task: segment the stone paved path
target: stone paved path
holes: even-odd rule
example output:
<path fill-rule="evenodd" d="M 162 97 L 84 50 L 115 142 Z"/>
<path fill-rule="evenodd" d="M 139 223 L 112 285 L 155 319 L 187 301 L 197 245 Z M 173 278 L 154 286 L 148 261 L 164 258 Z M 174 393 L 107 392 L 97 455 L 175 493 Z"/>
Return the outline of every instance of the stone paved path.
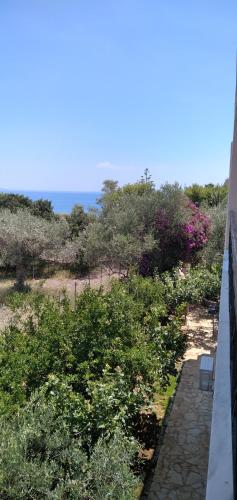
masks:
<path fill-rule="evenodd" d="M 213 337 L 213 327 L 212 320 L 204 308 L 198 308 L 189 313 L 187 323 L 189 334 L 189 343 L 184 362 L 182 374 L 168 422 L 167 428 L 160 451 L 150 491 L 147 500 L 203 500 L 205 496 L 206 480 L 207 475 L 212 403 L 212 392 L 204 392 L 199 389 L 199 370 L 200 356 L 204 353 L 213 354 L 215 343 Z"/>

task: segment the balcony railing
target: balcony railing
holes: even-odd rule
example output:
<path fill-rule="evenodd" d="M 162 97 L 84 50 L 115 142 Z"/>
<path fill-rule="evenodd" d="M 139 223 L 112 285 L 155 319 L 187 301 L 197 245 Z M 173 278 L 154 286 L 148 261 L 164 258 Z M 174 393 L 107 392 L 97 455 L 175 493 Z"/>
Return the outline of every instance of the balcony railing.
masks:
<path fill-rule="evenodd" d="M 232 433 L 234 477 L 233 477 L 235 493 L 237 496 L 237 221 L 234 213 L 231 213 L 230 218 L 231 222 L 230 225 L 231 229 L 230 233 L 229 258 L 229 296 L 230 318 L 230 356 L 231 378 L 231 392 L 232 414 Z"/>
<path fill-rule="evenodd" d="M 223 262 L 221 291 L 219 321 L 219 328 L 216 358 L 214 392 L 212 421 L 207 484 L 206 496 L 206 500 L 236 500 L 237 484 L 237 328 L 236 324 L 237 314 L 237 226 L 234 214 L 230 214 L 230 241 L 229 250 L 225 250 Z"/>

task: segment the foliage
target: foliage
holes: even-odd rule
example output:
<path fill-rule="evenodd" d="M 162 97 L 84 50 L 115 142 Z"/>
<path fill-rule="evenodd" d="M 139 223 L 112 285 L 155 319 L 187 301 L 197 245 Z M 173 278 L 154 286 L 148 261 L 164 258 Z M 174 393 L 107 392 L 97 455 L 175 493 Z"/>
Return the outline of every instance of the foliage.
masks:
<path fill-rule="evenodd" d="M 117 190 L 118 188 L 118 181 L 110 180 L 108 179 L 103 182 L 102 191 L 102 192 L 105 196 L 107 194 L 111 194 Z"/>
<path fill-rule="evenodd" d="M 54 218 L 54 214 L 52 205 L 51 201 L 47 200 L 40 199 L 33 202 L 32 203 L 32 209 L 31 211 L 33 215 L 37 217 L 41 217 L 47 220 L 51 220 Z"/>
<path fill-rule="evenodd" d="M 157 388 L 163 394 L 176 375 L 177 363 L 183 356 L 186 345 L 186 337 L 181 327 L 189 303 L 200 303 L 205 299 L 218 300 L 220 281 L 219 268 L 215 264 L 222 249 L 224 217 L 224 208 L 220 206 L 208 209 L 208 213 L 189 200 L 180 186 L 167 184 L 156 190 L 147 169 L 141 181 L 119 188 L 117 181 L 105 181 L 99 212 L 87 215 L 78 204 L 68 217 L 51 217 L 51 206 L 41 200 L 20 211 L 17 203 L 26 203 L 25 199 L 14 198 L 10 201 L 16 205 L 0 211 L 0 228 L 1 260 L 6 265 L 16 266 L 18 282 L 23 283 L 28 266 L 34 262 L 51 261 L 78 269 L 90 269 L 99 265 L 113 270 L 120 270 L 124 280 L 112 281 L 110 291 L 87 289 L 79 295 L 73 308 L 66 294 L 59 300 L 38 294 L 13 294 L 9 303 L 14 312 L 12 324 L 0 335 L 0 412 L 1 426 L 0 481 L 0 498 L 13 499 L 43 498 L 62 499 L 101 500 L 105 498 L 131 500 L 137 482 L 130 468 L 138 445 L 134 439 L 135 425 L 142 410 L 152 401 Z M 201 250 L 202 264 L 191 268 L 183 280 L 179 274 L 180 260 L 195 264 Z M 145 278 L 135 273 L 138 268 L 141 274 L 153 276 Z"/>
<path fill-rule="evenodd" d="M 190 210 L 190 215 L 189 219 L 187 223 L 182 225 L 183 230 L 186 237 L 185 245 L 185 249 L 186 255 L 184 253 L 185 261 L 190 261 L 194 253 L 204 248 L 204 247 L 208 240 L 209 227 L 210 223 L 208 216 L 200 211 L 198 207 L 194 203 L 189 203 L 188 206 Z"/>
<path fill-rule="evenodd" d="M 192 269 L 186 279 L 180 279 L 176 270 L 153 278 L 144 278 L 134 274 L 120 282 L 113 281 L 109 292 L 86 289 L 78 298 L 74 309 L 65 295 L 60 301 L 42 295 L 18 294 L 13 295 L 9 304 L 14 311 L 14 322 L 0 336 L 0 403 L 1 426 L 0 489 L 4 499 L 32 498 L 99 499 L 107 498 L 132 500 L 136 481 L 131 470 L 131 464 L 138 445 L 134 440 L 134 425 L 142 409 L 148 405 L 157 389 L 163 392 L 175 375 L 177 361 L 182 358 L 187 343 L 181 325 L 187 302 L 199 302 L 205 298 L 214 298 L 218 294 L 219 280 L 217 270 L 208 271 L 203 267 Z"/>
<path fill-rule="evenodd" d="M 131 274 L 128 279 L 123 284 L 126 288 L 139 306 L 139 313 L 141 318 L 144 318 L 149 311 L 154 306 L 159 309 L 159 319 L 168 317 L 168 312 L 165 295 L 166 291 L 163 282 L 159 279 L 154 279 L 150 277 L 145 279 L 140 275 L 135 274 Z"/>
<path fill-rule="evenodd" d="M 112 438 L 108 443 L 104 442 L 100 439 L 97 444 L 92 455 L 89 465 L 90 476 L 92 485 L 90 488 L 93 492 L 92 500 L 103 500 L 106 498 L 110 498 L 116 500 L 131 500 L 135 497 L 134 492 L 138 482 L 137 478 L 132 474 L 130 468 L 134 455 L 138 448 L 135 441 L 127 438 L 117 430 Z"/>
<path fill-rule="evenodd" d="M 191 268 L 185 279 L 179 279 L 177 269 L 171 273 L 167 272 L 161 276 L 166 288 L 166 294 L 167 300 L 171 307 L 175 308 L 179 303 L 196 304 L 202 303 L 204 299 L 217 301 L 219 299 L 220 287 L 220 269 L 218 266 L 214 266 L 210 269 L 208 269 L 204 266 L 200 265 L 195 268 Z"/>
<path fill-rule="evenodd" d="M 188 221 L 188 214 L 190 210 L 187 206 L 187 200 L 181 187 L 176 184 L 163 186 L 157 191 L 147 172 L 147 180 L 144 179 L 134 184 L 128 184 L 121 188 L 114 182 L 112 188 L 107 180 L 102 200 L 100 200 L 101 208 L 96 226 L 88 229 L 88 243 L 89 249 L 93 247 L 95 256 L 99 254 L 101 262 L 105 262 L 112 268 L 121 267 L 127 270 L 131 267 L 140 268 L 142 275 L 153 274 L 155 268 L 166 269 L 175 265 L 180 257 L 180 251 L 176 256 L 176 243 L 180 241 L 176 233 L 181 221 Z M 159 227 L 159 214 L 164 214 L 168 221 L 169 230 Z M 90 239 L 91 232 L 93 236 L 92 245 Z"/>
<path fill-rule="evenodd" d="M 104 181 L 101 198 L 98 202 L 100 206 L 99 210 L 89 213 L 85 213 L 83 207 L 76 204 L 70 215 L 61 218 L 54 216 L 50 202 L 44 200 L 32 201 L 22 195 L 2 195 L 2 206 L 7 206 L 13 212 L 19 211 L 19 207 L 25 206 L 25 210 L 37 217 L 53 222 L 57 219 L 64 223 L 68 222 L 68 233 L 65 244 L 52 253 L 47 252 L 48 259 L 70 268 L 74 271 L 81 273 L 87 272 L 91 269 L 102 266 L 112 274 L 119 271 L 126 275 L 133 268 L 139 270 L 143 276 L 154 275 L 156 270 L 163 271 L 170 270 L 177 265 L 179 261 L 197 262 L 201 252 L 208 244 L 210 233 L 210 220 L 206 210 L 206 205 L 215 206 L 224 196 L 227 191 L 227 186 L 198 186 L 194 185 L 184 190 L 177 184 L 166 184 L 156 189 L 147 168 L 139 182 L 119 187 L 117 181 L 108 180 Z M 214 232 L 219 228 L 212 225 L 213 241 L 221 238 Z M 214 249 L 210 243 L 210 252 L 206 257 L 209 262 L 216 258 L 210 256 Z M 213 208 L 209 216 L 214 214 Z M 8 261 L 4 261 L 4 265 L 8 265 Z"/>
<path fill-rule="evenodd" d="M 27 400 L 33 391 L 47 381 L 50 374 L 75 377 L 71 380 L 80 393 L 87 394 L 93 407 L 92 395 L 98 390 L 97 383 L 100 378 L 103 387 L 105 383 L 116 392 L 119 385 L 120 400 L 119 404 L 123 405 L 122 399 L 130 392 L 135 396 L 131 401 L 135 412 L 143 403 L 145 397 L 158 375 L 165 383 L 167 375 L 174 371 L 174 365 L 167 360 L 176 359 L 182 355 L 185 340 L 179 332 L 178 323 L 174 328 L 169 325 L 164 329 L 159 326 L 160 317 L 164 314 L 164 306 L 158 305 L 142 316 L 139 302 L 121 285 L 115 283 L 112 290 L 106 294 L 101 291 L 87 290 L 79 296 L 75 310 L 72 310 L 69 302 L 66 297 L 60 303 L 52 299 L 41 296 L 31 296 L 25 298 L 25 312 L 20 308 L 24 321 L 16 321 L 1 337 L 0 362 L 1 370 L 0 383 L 2 411 L 9 411 L 12 407 L 16 408 Z M 175 341 L 176 335 L 180 335 L 181 344 L 177 347 Z M 115 406 L 113 415 L 118 414 Z M 133 417 L 131 411 L 127 418 Z M 156 324 L 158 328 L 154 334 Z M 173 346 L 171 340 L 173 336 Z"/>
<path fill-rule="evenodd" d="M 72 237 L 75 238 L 79 236 L 81 231 L 83 231 L 86 227 L 88 225 L 89 221 L 88 217 L 84 210 L 84 209 L 81 205 L 77 204 L 73 208 L 70 215 L 66 217 L 68 221 L 71 234 Z"/>
<path fill-rule="evenodd" d="M 156 271 L 163 272 L 177 266 L 180 261 L 185 262 L 197 263 L 202 256 L 207 265 L 220 261 L 223 239 L 224 209 L 228 187 L 227 181 L 222 185 L 209 184 L 204 186 L 195 184 L 184 189 L 177 184 L 166 184 L 157 189 L 147 168 L 139 181 L 120 187 L 117 181 L 105 179 L 102 189 L 102 197 L 98 202 L 100 209 L 86 213 L 81 205 L 75 205 L 70 215 L 62 217 L 54 215 L 51 203 L 46 200 L 38 200 L 34 202 L 25 196 L 5 193 L 0 194 L 0 208 L 16 213 L 23 209 L 34 216 L 52 223 L 58 221 L 62 224 L 68 224 L 68 232 L 65 243 L 60 248 L 54 245 L 54 227 L 50 228 L 53 233 L 51 254 L 47 248 L 47 259 L 65 266 L 78 273 L 86 273 L 99 266 L 105 268 L 111 274 L 119 272 L 126 276 L 133 269 L 139 270 L 143 276 L 155 275 Z M 9 259 L 2 259 L 2 266 L 9 266 Z M 43 226 L 40 232 L 46 232 Z M 31 256 L 29 256 L 29 264 L 31 264 Z"/>
<path fill-rule="evenodd" d="M 119 500 L 121 499 L 127 500 L 133 498 L 133 492 L 137 481 L 131 472 L 130 465 L 137 448 L 135 441 L 126 437 L 118 427 L 111 439 L 100 438 L 95 446 L 89 453 L 85 452 L 79 437 L 71 432 L 63 415 L 58 413 L 58 407 L 53 405 L 53 401 L 49 401 L 39 394 L 35 394 L 28 405 L 11 422 L 1 421 L 0 497 L 6 500 L 54 498 L 53 499 L 81 499 L 101 500 L 107 497 Z"/>
<path fill-rule="evenodd" d="M 194 203 L 200 205 L 205 203 L 209 207 L 213 207 L 217 206 L 221 203 L 227 198 L 228 190 L 228 182 L 226 182 L 222 185 L 218 185 L 220 184 L 215 185 L 210 183 L 203 186 L 202 185 L 194 184 L 186 188 L 185 189 L 185 193 L 188 198 Z"/>
<path fill-rule="evenodd" d="M 164 414 L 167 410 L 170 402 L 175 393 L 179 378 L 179 375 L 173 376 L 171 375 L 169 378 L 169 385 L 165 388 L 164 389 L 158 385 L 157 388 L 157 392 L 155 396 L 155 400 L 156 404 L 157 404 L 163 408 Z"/>
<path fill-rule="evenodd" d="M 143 184 L 146 183 L 144 184 L 149 184 L 149 183 L 153 185 L 154 187 L 154 184 L 152 180 L 152 177 L 148 168 L 147 167 L 144 171 L 144 175 L 141 176 L 141 180 L 139 181 Z"/>
<path fill-rule="evenodd" d="M 171 186 L 167 185 L 160 189 L 160 197 L 154 219 L 154 235 L 155 243 L 152 252 L 143 254 L 143 257 L 140 263 L 140 271 L 143 276 L 154 274 L 155 270 L 163 271 L 171 269 L 177 265 L 179 261 L 192 262 L 195 258 L 198 252 L 204 247 L 208 240 L 209 228 L 209 219 L 197 206 L 192 203 L 187 201 L 178 185 Z"/>
<path fill-rule="evenodd" d="M 167 385 L 170 373 L 174 373 L 176 360 L 182 356 L 185 346 L 185 338 L 181 332 L 179 320 L 172 325 L 170 320 L 162 327 L 161 320 L 167 316 L 163 296 L 164 288 L 163 284 L 133 276 L 124 283 L 113 282 L 111 292 L 87 290 L 79 296 L 74 310 L 66 296 L 60 302 L 41 295 L 14 295 L 11 299 L 11 305 L 16 315 L 12 325 L 2 333 L 0 341 L 0 412 L 2 416 L 2 444 L 3 450 L 0 461 L 0 490 L 9 494 L 9 498 L 28 498 L 26 492 L 31 492 L 31 498 L 46 498 L 51 494 L 53 498 L 103 498 L 107 494 L 114 498 L 131 499 L 135 481 L 130 469 L 131 460 L 135 450 L 131 436 L 133 432 L 133 423 L 141 408 L 152 399 L 155 381 L 159 380 L 160 385 Z M 141 308 L 143 298 L 147 295 L 146 304 Z M 103 484 L 98 478 L 103 476 Z M 129 433 L 130 439 L 124 434 Z"/>
<path fill-rule="evenodd" d="M 224 242 L 225 235 L 226 217 L 226 213 L 227 211 L 225 202 L 215 207 L 209 209 L 208 212 L 209 220 L 211 221 L 210 236 L 207 244 L 204 248 L 202 254 L 204 262 L 209 266 L 211 266 L 214 264 L 221 264 L 223 258 Z"/>
<path fill-rule="evenodd" d="M 67 225 L 62 221 L 48 221 L 42 218 L 34 216 L 27 210 L 19 210 L 15 212 L 8 210 L 2 210 L 0 213 L 0 231 L 1 259 L 2 263 L 16 267 L 17 283 L 17 287 L 20 289 L 24 287 L 24 283 L 28 266 L 37 259 L 47 260 L 47 252 L 51 251 L 51 257 L 60 248 L 67 234 Z"/>
<path fill-rule="evenodd" d="M 31 208 L 32 204 L 32 200 L 24 195 L 8 193 L 0 193 L 0 210 L 7 209 L 13 212 L 18 211 L 16 210 L 22 209 Z"/>
<path fill-rule="evenodd" d="M 78 249 L 81 248 L 83 253 L 85 262 L 88 264 L 89 268 L 97 266 L 105 266 L 112 273 L 121 270 L 126 274 L 133 266 L 136 267 L 144 251 L 148 251 L 152 249 L 154 244 L 152 235 L 150 234 L 145 235 L 138 238 L 134 231 L 126 230 L 124 227 L 120 229 L 117 225 L 116 230 L 112 229 L 109 223 L 108 224 L 97 221 L 97 222 L 89 226 L 77 241 L 78 245 Z M 129 223 L 125 213 L 121 214 L 118 213 L 118 217 L 120 215 L 120 226 L 125 225 Z"/>
<path fill-rule="evenodd" d="M 0 210 L 8 209 L 12 212 L 15 212 L 21 209 L 27 209 L 35 216 L 44 218 L 48 220 L 52 219 L 54 216 L 54 214 L 51 202 L 47 200 L 40 199 L 33 202 L 31 199 L 23 195 L 18 194 L 6 193 L 0 193 Z"/>

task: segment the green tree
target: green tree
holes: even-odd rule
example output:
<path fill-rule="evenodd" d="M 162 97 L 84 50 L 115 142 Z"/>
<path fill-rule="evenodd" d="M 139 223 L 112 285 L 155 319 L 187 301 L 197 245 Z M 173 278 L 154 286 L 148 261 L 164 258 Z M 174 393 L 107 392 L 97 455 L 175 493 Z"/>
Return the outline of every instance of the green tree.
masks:
<path fill-rule="evenodd" d="M 8 265 L 15 266 L 16 270 L 16 286 L 18 290 L 23 289 L 28 267 L 36 260 L 47 260 L 56 254 L 63 243 L 68 232 L 68 228 L 65 221 L 54 221 L 50 222 L 42 218 L 37 217 L 33 215 L 27 210 L 18 210 L 16 213 L 9 210 L 2 210 L 0 213 L 0 233 L 1 255 L 1 262 Z"/>
<path fill-rule="evenodd" d="M 13 212 L 19 209 L 27 208 L 31 209 L 32 207 L 32 200 L 27 197 L 23 195 L 18 194 L 6 193 L 0 193 L 0 210 L 4 209 L 8 209 Z"/>
<path fill-rule="evenodd" d="M 221 264 L 223 258 L 224 246 L 225 233 L 226 221 L 227 209 L 226 204 L 227 203 L 223 202 L 209 209 L 207 212 L 210 218 L 211 224 L 211 234 L 208 242 L 202 253 L 203 258 L 205 263 L 210 267 L 214 264 Z"/>
<path fill-rule="evenodd" d="M 48 220 L 53 218 L 54 214 L 51 202 L 52 201 L 40 199 L 33 202 L 30 198 L 23 195 L 18 194 L 6 193 L 0 193 L 0 210 L 4 209 L 8 209 L 12 212 L 15 212 L 20 209 L 29 209 L 33 215 L 44 218 Z"/>
<path fill-rule="evenodd" d="M 126 217 L 126 213 L 120 213 L 120 227 L 111 227 L 110 222 L 104 223 L 98 221 L 88 227 L 82 236 L 78 240 L 78 248 L 82 248 L 85 261 L 90 268 L 98 266 L 104 266 L 112 274 L 120 270 L 127 274 L 132 267 L 137 267 L 144 252 L 149 251 L 153 248 L 153 238 L 151 234 L 138 235 L 135 231 L 131 232 L 125 227 L 132 222 L 131 218 Z"/>
<path fill-rule="evenodd" d="M 140 181 L 143 185 L 143 183 L 147 184 L 151 184 L 149 185 L 154 186 L 154 184 L 152 180 L 152 177 L 150 173 L 148 168 L 147 167 L 144 171 L 144 175 L 141 176 L 141 180 Z"/>
<path fill-rule="evenodd" d="M 37 217 L 41 217 L 47 220 L 51 220 L 54 218 L 54 214 L 52 205 L 51 201 L 47 200 L 40 199 L 38 200 L 37 200 L 32 203 L 32 207 L 31 211 L 33 215 Z"/>
<path fill-rule="evenodd" d="M 102 191 L 105 194 L 111 194 L 115 192 L 118 188 L 118 181 L 110 180 L 106 180 L 103 182 Z"/>
<path fill-rule="evenodd" d="M 81 231 L 85 229 L 89 222 L 88 217 L 83 208 L 81 205 L 77 204 L 73 208 L 70 215 L 67 218 L 69 225 L 72 237 L 78 237 Z"/>
<path fill-rule="evenodd" d="M 194 184 L 190 186 L 185 188 L 184 192 L 192 201 L 200 206 L 201 204 L 205 204 L 209 207 L 214 207 L 216 206 L 227 198 L 228 190 L 228 183 L 226 182 L 222 185 L 218 185 L 220 184 L 215 185 L 211 183 L 204 185 Z"/>

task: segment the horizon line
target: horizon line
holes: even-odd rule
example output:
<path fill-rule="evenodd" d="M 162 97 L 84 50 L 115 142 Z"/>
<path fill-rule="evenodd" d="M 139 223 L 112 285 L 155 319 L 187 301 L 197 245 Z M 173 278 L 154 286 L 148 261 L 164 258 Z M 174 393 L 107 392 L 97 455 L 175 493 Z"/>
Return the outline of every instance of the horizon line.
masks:
<path fill-rule="evenodd" d="M 66 190 L 59 190 L 39 189 L 34 189 L 26 188 L 28 189 L 10 188 L 0 188 L 0 193 L 2 193 L 6 192 L 12 194 L 14 194 L 17 190 L 18 194 L 19 192 L 32 193 L 76 193 L 74 194 L 83 193 L 87 194 L 90 193 L 95 193 L 100 194 L 103 192 L 101 191 L 91 191 L 85 190 L 87 191 L 81 190 L 82 191 Z"/>

